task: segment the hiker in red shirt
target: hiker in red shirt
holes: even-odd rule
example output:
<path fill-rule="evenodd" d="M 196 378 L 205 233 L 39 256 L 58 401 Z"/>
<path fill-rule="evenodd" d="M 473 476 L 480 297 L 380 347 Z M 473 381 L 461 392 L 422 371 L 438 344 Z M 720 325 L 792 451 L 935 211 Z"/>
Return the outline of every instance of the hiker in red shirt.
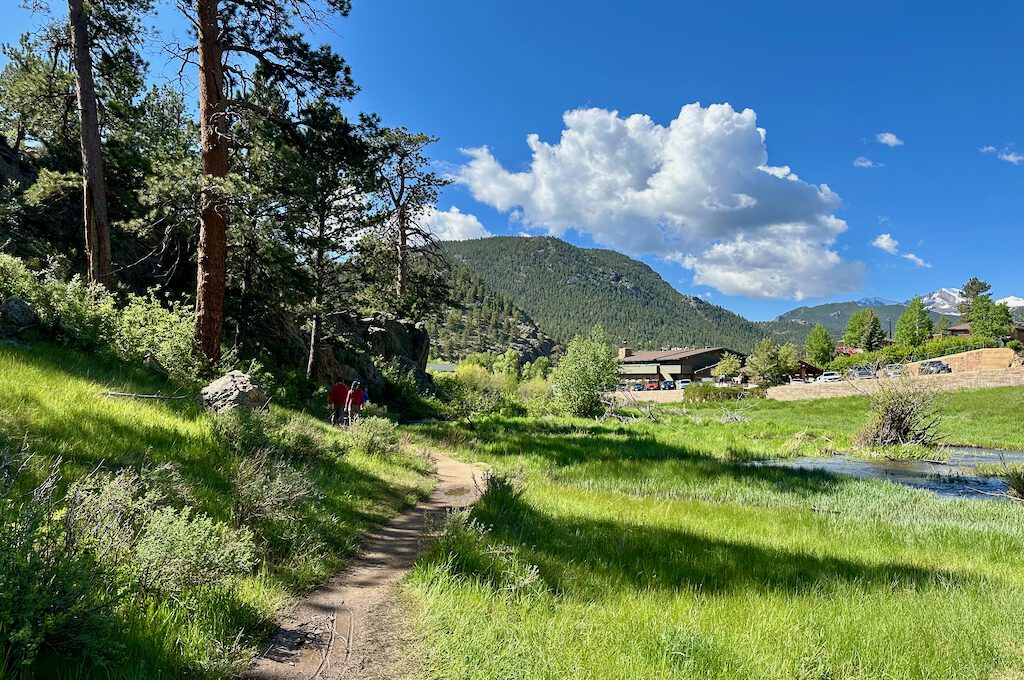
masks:
<path fill-rule="evenodd" d="M 346 401 L 346 408 L 348 423 L 351 424 L 358 415 L 364 403 L 364 391 L 357 380 L 348 391 Z"/>
<path fill-rule="evenodd" d="M 330 418 L 332 426 L 337 426 L 345 424 L 348 397 L 350 392 L 349 387 L 339 379 L 335 378 L 329 393 L 328 405 L 331 412 Z"/>

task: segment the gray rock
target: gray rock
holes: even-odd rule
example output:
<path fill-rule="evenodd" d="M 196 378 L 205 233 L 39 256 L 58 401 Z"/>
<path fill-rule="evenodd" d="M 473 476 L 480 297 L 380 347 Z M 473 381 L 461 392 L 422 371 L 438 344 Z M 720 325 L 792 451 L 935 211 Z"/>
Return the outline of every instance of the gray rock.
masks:
<path fill-rule="evenodd" d="M 230 372 L 214 381 L 202 389 L 199 395 L 199 403 L 205 409 L 218 413 L 234 408 L 245 408 L 251 410 L 260 410 L 267 404 L 268 400 L 266 390 L 245 373 L 236 370 Z"/>
<path fill-rule="evenodd" d="M 0 306 L 0 316 L 11 325 L 19 329 L 35 325 L 40 321 L 38 315 L 31 305 L 22 299 L 16 296 L 10 296 Z"/>

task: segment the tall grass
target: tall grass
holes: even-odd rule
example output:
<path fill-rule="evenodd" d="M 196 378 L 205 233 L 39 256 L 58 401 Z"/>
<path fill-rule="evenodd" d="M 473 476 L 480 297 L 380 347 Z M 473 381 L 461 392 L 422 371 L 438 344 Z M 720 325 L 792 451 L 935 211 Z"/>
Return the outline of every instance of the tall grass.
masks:
<path fill-rule="evenodd" d="M 1015 605 L 1024 594 L 1024 509 L 1015 504 L 949 500 L 882 482 L 786 469 L 754 469 L 737 460 L 769 453 L 802 430 L 820 446 L 847 444 L 866 413 L 837 416 L 842 432 L 826 429 L 828 405 L 764 405 L 747 412 L 752 422 L 724 424 L 693 409 L 657 424 L 603 425 L 585 421 L 490 419 L 470 434 L 439 425 L 420 427 L 419 434 L 471 460 L 483 460 L 500 472 L 522 468 L 527 482 L 522 494 L 485 495 L 471 518 L 487 529 L 473 543 L 444 541 L 418 565 L 408 586 L 431 644 L 428 674 L 438 678 L 1007 678 L 1024 671 L 1021 625 Z M 527 589 L 509 589 L 487 572 L 474 573 L 465 554 L 514 554 L 522 569 L 535 567 L 539 582 Z M 971 394 L 965 404 L 987 400 Z"/>
<path fill-rule="evenodd" d="M 353 451 L 345 456 L 303 460 L 303 472 L 315 491 L 315 499 L 301 506 L 295 523 L 277 526 L 275 536 L 263 549 L 257 570 L 229 588 L 205 588 L 173 599 L 150 595 L 124 601 L 115 611 L 116 636 L 108 641 L 114 661 L 104 669 L 81 664 L 77 659 L 51 655 L 39 662 L 36 677 L 92 678 L 179 677 L 221 678 L 233 676 L 257 649 L 272 626 L 278 608 L 294 594 L 306 590 L 335 572 L 356 547 L 363 532 L 429 491 L 428 465 L 422 458 L 406 455 L 372 456 Z M 61 458 L 65 483 L 99 466 L 114 470 L 171 462 L 191 491 L 191 504 L 217 521 L 230 522 L 237 501 L 232 476 L 242 459 L 214 442 L 210 417 L 202 414 L 191 399 L 167 401 L 123 399 L 105 396 L 106 391 L 171 394 L 180 388 L 140 369 L 113 362 L 99 363 L 84 354 L 46 343 L 25 347 L 0 346 L 0 440 L 26 445 L 34 455 L 35 481 L 29 474 L 22 484 L 36 482 L 53 459 Z M 330 439 L 338 436 L 329 427 L 311 420 L 308 425 Z M 277 410 L 277 415 L 304 416 Z"/>

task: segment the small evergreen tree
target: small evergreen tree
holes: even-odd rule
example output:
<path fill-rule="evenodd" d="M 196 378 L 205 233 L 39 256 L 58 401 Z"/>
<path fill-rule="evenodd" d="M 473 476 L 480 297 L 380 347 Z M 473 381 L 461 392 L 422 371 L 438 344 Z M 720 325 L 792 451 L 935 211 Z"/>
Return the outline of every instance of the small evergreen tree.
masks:
<path fill-rule="evenodd" d="M 886 337 L 885 333 L 882 329 L 880 319 L 873 312 L 869 310 L 869 315 L 858 346 L 865 351 L 875 351 L 880 349 L 884 346 Z"/>
<path fill-rule="evenodd" d="M 990 284 L 975 277 L 973 277 L 966 282 L 961 290 L 961 300 L 958 306 L 962 322 L 970 323 L 972 318 L 974 302 L 981 296 L 987 293 L 991 288 Z"/>
<path fill-rule="evenodd" d="M 817 324 L 808 336 L 805 345 L 805 356 L 808 361 L 818 367 L 823 367 L 834 359 L 835 355 L 836 344 L 824 326 Z"/>
<path fill-rule="evenodd" d="M 613 389 L 617 383 L 617 362 L 608 337 L 603 328 L 595 327 L 587 336 L 576 336 L 569 344 L 565 353 L 554 370 L 552 378 L 556 391 L 556 406 L 565 413 L 577 417 L 595 417 L 603 411 L 602 394 Z"/>
<path fill-rule="evenodd" d="M 899 318 L 896 325 L 895 341 L 900 344 L 912 346 L 919 346 L 930 336 L 933 330 L 933 323 L 924 305 L 922 298 L 918 295 L 913 298 L 908 305 L 907 309 Z"/>

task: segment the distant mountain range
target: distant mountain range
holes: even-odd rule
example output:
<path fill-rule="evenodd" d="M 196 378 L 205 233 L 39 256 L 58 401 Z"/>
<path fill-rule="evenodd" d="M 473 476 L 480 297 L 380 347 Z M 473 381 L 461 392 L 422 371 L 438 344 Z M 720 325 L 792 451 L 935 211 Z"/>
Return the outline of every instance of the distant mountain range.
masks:
<path fill-rule="evenodd" d="M 456 360 L 476 351 L 500 352 L 510 347 L 528 359 L 558 351 L 575 336 L 597 325 L 603 326 L 615 344 L 641 350 L 681 347 L 723 346 L 748 353 L 762 336 L 802 345 L 813 326 L 820 323 L 838 340 L 842 335 L 852 313 L 870 307 L 880 319 L 885 330 L 893 329 L 908 304 L 881 297 L 867 297 L 854 301 L 798 307 L 768 322 L 754 322 L 701 298 L 680 293 L 647 265 L 612 250 L 582 248 L 553 237 L 493 237 L 443 244 L 455 269 L 451 293 L 456 307 L 429 324 L 437 355 Z M 922 297 L 934 321 L 946 314 L 954 324 L 959 316 L 960 289 L 942 288 Z M 1012 296 L 1000 300 L 1024 316 L 1024 298 Z"/>

